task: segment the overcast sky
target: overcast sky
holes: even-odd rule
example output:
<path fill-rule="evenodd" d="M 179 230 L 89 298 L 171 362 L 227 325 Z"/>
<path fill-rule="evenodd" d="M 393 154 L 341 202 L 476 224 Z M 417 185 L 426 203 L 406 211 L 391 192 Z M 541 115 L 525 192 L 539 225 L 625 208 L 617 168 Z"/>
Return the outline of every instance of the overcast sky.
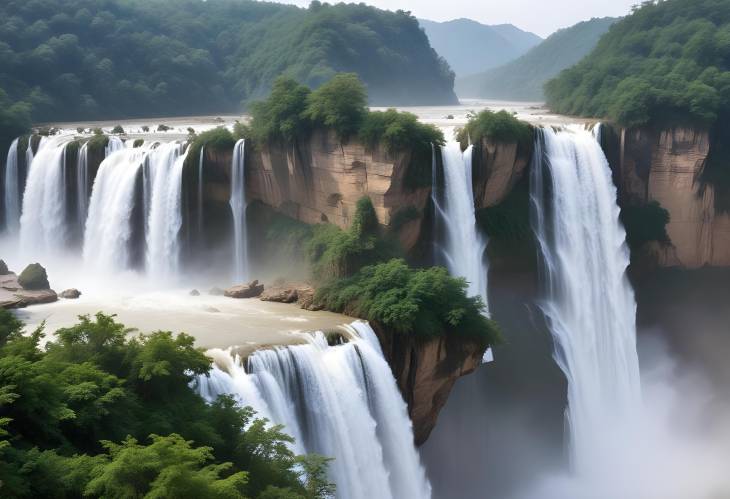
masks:
<path fill-rule="evenodd" d="M 640 2 L 640 0 L 368 0 L 364 2 L 383 9 L 394 10 L 410 10 L 416 17 L 440 21 L 445 21 L 463 17 L 473 19 L 486 24 L 495 24 L 510 23 L 524 30 L 531 31 L 543 37 L 547 36 L 559 29 L 593 17 L 622 16 L 629 13 L 631 6 Z M 301 6 L 308 6 L 311 0 L 273 0 L 282 3 L 295 4 Z M 331 0 L 327 3 L 338 3 Z"/>

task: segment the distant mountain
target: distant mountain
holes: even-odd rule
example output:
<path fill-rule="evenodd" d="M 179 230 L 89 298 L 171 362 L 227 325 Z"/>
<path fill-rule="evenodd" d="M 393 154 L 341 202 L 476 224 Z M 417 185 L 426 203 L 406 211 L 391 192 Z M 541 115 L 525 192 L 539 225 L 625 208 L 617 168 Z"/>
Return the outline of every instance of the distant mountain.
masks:
<path fill-rule="evenodd" d="M 540 37 L 532 33 L 524 31 L 510 24 L 494 25 L 485 25 L 469 19 L 458 19 L 446 22 L 437 22 L 419 19 L 419 23 L 424 29 L 432 46 L 441 56 L 445 58 L 458 77 L 472 75 L 498 66 L 517 58 L 542 41 Z"/>
<path fill-rule="evenodd" d="M 595 18 L 558 31 L 517 59 L 504 65 L 479 74 L 457 79 L 456 86 L 457 95 L 463 97 L 531 101 L 540 101 L 544 99 L 543 86 L 546 81 L 554 77 L 561 71 L 575 64 L 585 56 L 595 47 L 599 39 L 618 18 Z"/>

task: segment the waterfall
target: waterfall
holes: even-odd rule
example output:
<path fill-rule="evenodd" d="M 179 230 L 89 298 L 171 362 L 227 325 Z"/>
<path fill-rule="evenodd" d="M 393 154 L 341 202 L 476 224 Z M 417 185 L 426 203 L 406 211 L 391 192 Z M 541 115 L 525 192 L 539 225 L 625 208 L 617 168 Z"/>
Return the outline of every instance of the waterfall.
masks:
<path fill-rule="evenodd" d="M 245 172 L 245 140 L 241 139 L 236 142 L 234 149 L 232 164 L 230 205 L 233 218 L 233 228 L 234 236 L 233 240 L 234 260 L 234 275 L 236 282 L 242 282 L 248 278 L 248 261 L 246 219 Z"/>
<path fill-rule="evenodd" d="M 204 156 L 205 146 L 201 146 L 198 164 L 198 194 L 197 198 L 198 204 L 197 216 L 198 232 L 199 241 L 202 246 L 203 243 L 203 230 L 204 224 L 203 201 L 204 191 L 203 176 Z"/>
<path fill-rule="evenodd" d="M 46 255 L 52 252 L 62 252 L 66 247 L 68 232 L 66 220 L 66 206 L 65 171 L 66 147 L 69 141 L 68 137 L 57 137 L 40 143 L 38 151 L 30 164 L 22 204 L 22 213 L 20 219 L 20 248 L 26 255 Z"/>
<path fill-rule="evenodd" d="M 149 147 L 120 150 L 105 158 L 99 167 L 92 189 L 84 237 L 83 257 L 85 262 L 98 268 L 116 270 L 129 268 L 132 262 L 131 243 L 133 230 L 132 215 L 135 205 L 137 179 L 150 151 Z"/>
<path fill-rule="evenodd" d="M 471 296 L 480 295 L 488 306 L 487 269 L 485 254 L 487 239 L 479 230 L 476 223 L 474 198 L 472 184 L 472 145 L 462 153 L 459 142 L 452 142 L 442 147 L 443 173 L 443 186 L 439 186 L 434 163 L 434 179 L 433 198 L 436 209 L 437 222 L 443 227 L 445 239 L 441 254 L 450 273 L 455 276 L 464 277 L 469 283 L 467 292 Z"/>
<path fill-rule="evenodd" d="M 5 230 L 13 235 L 19 231 L 20 207 L 20 192 L 18 164 L 18 146 L 19 138 L 16 138 L 11 144 L 7 155 L 5 173 L 4 199 L 5 211 Z"/>
<path fill-rule="evenodd" d="M 125 148 L 124 141 L 120 138 L 116 136 L 108 136 L 107 144 L 105 147 L 105 157 L 107 157 L 112 154 L 112 153 Z"/>
<path fill-rule="evenodd" d="M 199 376 L 198 389 L 209 401 L 224 393 L 232 393 L 240 403 L 251 406 L 274 423 L 285 425 L 284 431 L 296 438 L 295 452 L 312 452 L 334 457 L 329 469 L 330 478 L 337 484 L 337 497 L 358 499 L 381 498 L 430 498 L 431 490 L 413 442 L 412 426 L 404 403 L 372 329 L 365 323 L 357 322 L 348 327 L 352 341 L 331 348 L 322 333 L 302 336 L 309 340 L 306 344 L 257 351 L 248 358 L 248 370 L 243 369 L 239 361 L 220 351 L 215 352 L 216 363 L 224 368 L 214 367 L 210 377 Z"/>
<path fill-rule="evenodd" d="M 77 222 L 79 226 L 83 228 L 85 223 L 88 210 L 89 194 L 89 182 L 88 159 L 88 142 L 86 142 L 79 148 L 77 160 L 76 180 L 77 202 Z"/>
<path fill-rule="evenodd" d="M 589 131 L 575 127 L 556 132 L 550 128 L 540 129 L 531 174 L 532 221 L 542 258 L 542 279 L 546 296 L 542 307 L 555 342 L 554 358 L 568 379 L 568 403 L 566 419 L 570 432 L 571 456 L 577 471 L 591 459 L 587 457 L 597 436 L 622 423 L 629 423 L 640 404 L 639 368 L 636 347 L 636 305 L 633 292 L 626 275 L 629 258 L 624 229 L 620 223 L 616 194 L 608 163 L 598 143 Z"/>
<path fill-rule="evenodd" d="M 147 251 L 146 256 L 147 273 L 163 279 L 170 279 L 176 277 L 178 270 L 180 253 L 179 234 L 182 224 L 182 180 L 183 168 L 187 153 L 184 149 L 183 144 L 173 142 L 159 145 L 150 156 L 148 161 L 151 184 L 149 190 L 150 194 L 146 244 Z"/>

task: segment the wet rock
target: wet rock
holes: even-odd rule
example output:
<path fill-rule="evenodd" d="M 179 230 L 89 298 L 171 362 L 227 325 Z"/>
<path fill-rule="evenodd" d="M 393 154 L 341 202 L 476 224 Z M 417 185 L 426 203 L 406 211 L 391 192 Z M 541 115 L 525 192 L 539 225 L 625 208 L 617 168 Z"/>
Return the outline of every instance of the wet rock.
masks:
<path fill-rule="evenodd" d="M 298 299 L 298 291 L 296 288 L 284 287 L 278 287 L 274 288 L 271 288 L 263 292 L 259 297 L 261 301 L 265 301 L 283 303 L 295 303 Z"/>
<path fill-rule="evenodd" d="M 264 289 L 264 284 L 259 284 L 259 280 L 255 280 L 248 283 L 231 287 L 225 290 L 224 295 L 231 298 L 244 299 L 257 297 L 263 293 Z"/>
<path fill-rule="evenodd" d="M 34 263 L 27 266 L 18 277 L 18 282 L 23 289 L 28 290 L 46 290 L 50 289 L 50 286 L 45 268 L 38 263 Z"/>
<path fill-rule="evenodd" d="M 3 262 L 5 261 L 0 259 L 0 275 L 6 275 L 10 273 L 10 272 L 5 262 Z"/>
<path fill-rule="evenodd" d="M 216 287 L 214 287 L 209 290 L 208 294 L 214 296 L 223 296 L 225 292 L 223 289 Z"/>
<path fill-rule="evenodd" d="M 189 292 L 190 297 L 191 296 L 200 296 L 200 292 L 196 289 L 194 289 Z"/>
<path fill-rule="evenodd" d="M 80 297 L 81 293 L 78 289 L 72 288 L 60 292 L 59 296 L 60 298 L 69 299 L 77 299 Z"/>
<path fill-rule="evenodd" d="M 207 312 L 212 313 L 219 313 L 220 311 L 220 310 L 214 307 L 206 307 L 203 309 Z"/>

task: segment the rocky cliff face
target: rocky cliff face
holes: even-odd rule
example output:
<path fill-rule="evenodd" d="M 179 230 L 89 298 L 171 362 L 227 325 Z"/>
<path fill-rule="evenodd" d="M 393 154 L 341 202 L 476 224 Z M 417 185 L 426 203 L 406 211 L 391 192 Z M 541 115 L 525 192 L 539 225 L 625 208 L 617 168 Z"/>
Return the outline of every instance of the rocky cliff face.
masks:
<path fill-rule="evenodd" d="M 654 249 L 657 263 L 662 266 L 680 266 L 686 268 L 697 268 L 703 266 L 730 266 L 730 215 L 716 212 L 713 186 L 703 186 L 700 177 L 710 149 L 708 130 L 691 128 L 674 128 L 663 130 L 641 129 L 623 129 L 613 132 L 614 140 L 604 141 L 622 202 L 636 203 L 658 201 L 662 207 L 669 211 L 670 217 L 667 232 L 671 240 L 671 247 Z"/>
<path fill-rule="evenodd" d="M 485 137 L 480 143 L 475 145 L 473 152 L 472 166 L 473 172 L 472 181 L 476 208 L 484 208 L 496 205 L 503 201 L 524 174 L 532 155 L 532 147 L 525 147 L 515 142 L 501 142 Z"/>
<path fill-rule="evenodd" d="M 475 343 L 461 339 L 455 339 L 444 336 L 424 341 L 409 335 L 393 335 L 376 324 L 372 324 L 380 341 L 385 356 L 393 372 L 402 395 L 408 405 L 408 409 L 413 425 L 415 442 L 418 446 L 425 442 L 436 424 L 439 412 L 443 408 L 454 385 L 458 378 L 474 371 L 480 364 L 485 348 Z"/>

